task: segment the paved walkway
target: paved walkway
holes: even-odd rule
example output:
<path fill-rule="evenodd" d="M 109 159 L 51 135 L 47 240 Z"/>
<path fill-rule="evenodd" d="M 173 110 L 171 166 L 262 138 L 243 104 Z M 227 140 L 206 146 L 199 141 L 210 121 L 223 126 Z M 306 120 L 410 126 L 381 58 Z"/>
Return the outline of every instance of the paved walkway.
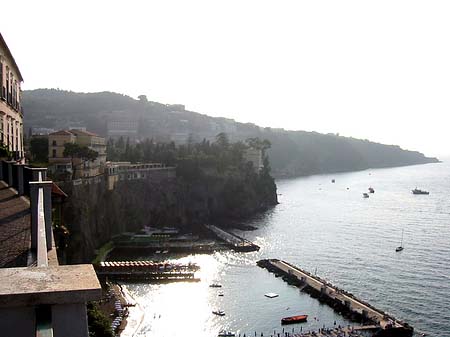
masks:
<path fill-rule="evenodd" d="M 2 181 L 0 181 L 0 268 L 5 267 L 21 267 L 27 265 L 28 252 L 30 247 L 31 239 L 30 207 L 27 199 L 19 196 Z"/>

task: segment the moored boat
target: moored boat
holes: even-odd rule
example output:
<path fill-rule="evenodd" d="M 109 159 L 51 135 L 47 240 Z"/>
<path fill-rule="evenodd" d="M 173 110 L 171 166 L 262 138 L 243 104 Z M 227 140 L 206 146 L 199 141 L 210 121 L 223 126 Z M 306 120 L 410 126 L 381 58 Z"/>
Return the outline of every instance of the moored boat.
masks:
<path fill-rule="evenodd" d="M 218 335 L 218 337 L 234 337 L 236 336 L 235 333 L 228 331 L 220 331 Z"/>
<path fill-rule="evenodd" d="M 220 316 L 224 316 L 225 314 L 225 312 L 221 310 L 215 310 L 217 311 L 212 311 L 213 314 Z"/>
<path fill-rule="evenodd" d="M 286 317 L 281 319 L 281 324 L 289 324 L 306 322 L 307 320 L 308 315 L 296 315 L 298 316 L 294 316 Z"/>
<path fill-rule="evenodd" d="M 368 188 L 369 192 L 370 193 L 374 193 L 375 192 L 373 188 L 371 187 Z"/>
<path fill-rule="evenodd" d="M 223 285 L 216 283 L 212 283 L 214 284 L 210 284 L 209 287 L 216 288 L 221 288 L 222 286 Z"/>
<path fill-rule="evenodd" d="M 369 194 L 367 193 L 363 193 L 363 198 L 369 198 Z"/>
<path fill-rule="evenodd" d="M 415 188 L 415 189 L 412 190 L 412 193 L 418 195 L 428 195 L 429 193 L 430 192 L 426 191 Z"/>

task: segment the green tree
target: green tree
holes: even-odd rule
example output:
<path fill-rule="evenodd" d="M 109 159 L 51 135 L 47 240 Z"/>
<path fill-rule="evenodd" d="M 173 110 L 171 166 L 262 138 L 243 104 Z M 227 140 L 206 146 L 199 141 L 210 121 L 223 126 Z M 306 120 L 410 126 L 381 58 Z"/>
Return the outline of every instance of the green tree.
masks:
<path fill-rule="evenodd" d="M 110 320 L 106 317 L 104 313 L 101 312 L 98 306 L 95 302 L 89 302 L 87 305 L 88 324 L 89 332 L 89 337 L 112 337 L 115 335 L 111 329 L 111 324 Z"/>
<path fill-rule="evenodd" d="M 98 152 L 91 149 L 86 146 L 82 146 L 78 144 L 74 143 L 64 143 L 64 149 L 63 153 L 64 157 L 70 157 L 71 159 L 73 173 L 72 171 L 72 178 L 74 178 L 77 167 L 83 165 L 87 161 L 92 161 L 96 160 L 98 156 Z M 78 158 L 81 159 L 81 163 L 77 165 L 74 164 L 74 158 Z"/>
<path fill-rule="evenodd" d="M 49 145 L 47 137 L 34 137 L 30 139 L 30 150 L 33 162 L 37 162 L 44 163 L 48 162 L 48 145 Z"/>

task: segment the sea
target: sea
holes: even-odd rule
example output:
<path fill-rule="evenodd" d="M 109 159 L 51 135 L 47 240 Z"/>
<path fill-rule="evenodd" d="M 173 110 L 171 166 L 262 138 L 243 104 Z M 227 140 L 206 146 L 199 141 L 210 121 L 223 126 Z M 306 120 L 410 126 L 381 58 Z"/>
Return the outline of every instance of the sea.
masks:
<path fill-rule="evenodd" d="M 416 337 L 423 333 L 438 337 L 450 336 L 450 162 L 428 164 L 277 180 L 278 206 L 243 223 L 258 228 L 251 231 L 234 231 L 262 247 L 259 252 L 245 253 L 225 251 L 207 255 L 167 256 L 170 260 L 180 262 L 194 262 L 200 265 L 200 282 L 186 282 L 159 284 L 137 283 L 124 283 L 125 287 L 137 302 L 144 315 L 134 336 L 179 337 L 183 336 L 214 337 L 222 330 L 228 330 L 242 336 L 284 336 L 283 332 L 304 332 L 325 327 L 354 325 L 326 306 L 255 264 L 262 258 L 278 258 L 298 266 L 325 279 L 414 327 Z M 308 314 L 308 323 L 281 327 L 280 318 L 298 314 Z M 416 188 L 428 190 L 430 195 L 413 195 L 410 190 Z M 362 193 L 367 192 L 370 186 L 376 191 L 367 198 L 363 198 Z M 220 317 L 212 314 L 212 310 L 223 310 L 226 316 Z M 396 253 L 395 248 L 401 244 L 402 232 L 404 250 Z M 270 292 L 278 294 L 277 298 L 268 298 L 263 295 Z M 209 288 L 210 283 L 220 283 L 222 288 Z M 151 259 L 155 256 L 143 256 L 138 258 Z"/>

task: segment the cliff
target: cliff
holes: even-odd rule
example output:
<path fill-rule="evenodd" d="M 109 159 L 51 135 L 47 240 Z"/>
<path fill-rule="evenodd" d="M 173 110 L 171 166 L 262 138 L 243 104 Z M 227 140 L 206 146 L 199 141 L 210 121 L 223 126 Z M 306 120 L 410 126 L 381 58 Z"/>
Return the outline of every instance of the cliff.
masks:
<path fill-rule="evenodd" d="M 96 184 L 74 186 L 72 182 L 60 184 L 69 197 L 64 206 L 64 221 L 70 232 L 66 254 L 69 263 L 89 262 L 95 256 L 95 249 L 107 242 L 115 235 L 128 231 L 137 231 L 145 226 L 175 226 L 187 231 L 195 231 L 200 224 L 220 222 L 225 225 L 227 220 L 240 219 L 265 210 L 277 203 L 276 188 L 272 178 L 268 175 L 242 171 L 243 172 L 228 172 L 222 175 L 208 175 L 199 180 L 176 179 L 119 181 L 114 190 L 108 191 L 103 181 Z"/>

